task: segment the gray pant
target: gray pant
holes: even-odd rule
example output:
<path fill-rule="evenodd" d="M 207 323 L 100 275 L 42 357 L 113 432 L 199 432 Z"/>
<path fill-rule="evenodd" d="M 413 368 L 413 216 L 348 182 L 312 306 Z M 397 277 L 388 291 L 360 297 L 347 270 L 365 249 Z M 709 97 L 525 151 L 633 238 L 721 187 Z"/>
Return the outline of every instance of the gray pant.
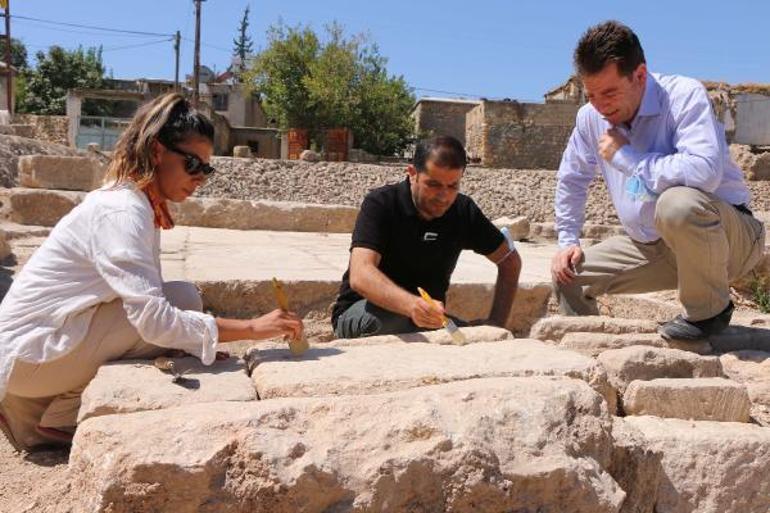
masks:
<path fill-rule="evenodd" d="M 340 338 L 355 338 L 380 335 L 417 332 L 426 330 L 415 325 L 410 318 L 384 309 L 362 298 L 352 305 L 338 317 L 335 329 L 335 337 Z M 468 323 L 449 315 L 458 326 L 466 326 Z"/>
<path fill-rule="evenodd" d="M 639 243 L 626 236 L 613 237 L 584 250 L 584 261 L 577 265 L 578 277 L 569 285 L 555 285 L 561 312 L 566 315 L 596 315 L 598 311 L 595 298 L 602 294 L 640 293 L 677 288 L 686 318 L 695 321 L 710 318 L 720 313 L 729 303 L 729 283 L 751 271 L 761 258 L 764 246 L 765 230 L 762 223 L 711 194 L 687 187 L 673 187 L 661 194 L 656 205 L 655 222 L 662 239 L 649 244 Z"/>

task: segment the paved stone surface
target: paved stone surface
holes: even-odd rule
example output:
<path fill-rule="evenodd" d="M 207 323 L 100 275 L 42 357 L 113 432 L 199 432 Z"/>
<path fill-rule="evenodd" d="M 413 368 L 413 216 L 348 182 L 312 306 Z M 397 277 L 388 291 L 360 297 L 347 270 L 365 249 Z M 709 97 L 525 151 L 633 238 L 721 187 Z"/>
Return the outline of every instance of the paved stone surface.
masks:
<path fill-rule="evenodd" d="M 606 373 L 596 361 L 576 353 L 555 348 L 534 340 L 518 339 L 517 340 L 472 344 L 461 346 L 418 343 L 356 347 L 314 347 L 298 358 L 287 355 L 285 351 L 267 351 L 258 355 L 260 362 L 253 371 L 252 376 L 260 398 L 372 394 L 481 377 L 536 376 L 567 376 L 586 381 L 607 399 L 610 413 L 615 411 L 615 393 L 606 380 Z"/>
<path fill-rule="evenodd" d="M 723 377 L 722 368 L 719 358 L 712 356 L 700 356 L 688 351 L 674 349 L 643 346 L 633 346 L 625 348 L 610 350 L 603 352 L 598 356 L 598 360 L 607 372 L 609 382 L 618 392 L 621 397 L 629 384 L 636 380 L 649 380 L 661 378 L 682 378 Z"/>
<path fill-rule="evenodd" d="M 317 513 L 337 511 L 390 512 L 569 511 L 575 513 L 616 513 L 625 495 L 606 471 L 611 455 L 611 423 L 600 397 L 581 381 L 559 378 L 515 378 L 468 381 L 365 397 L 282 399 L 243 403 L 211 403 L 168 410 L 89 419 L 78 429 L 70 458 L 73 492 L 81 512 L 146 513 L 160 511 L 191 512 Z"/>
<path fill-rule="evenodd" d="M 721 356 L 720 360 L 726 376 L 735 381 L 744 384 L 747 388 L 752 404 L 751 416 L 754 421 L 762 425 L 770 427 L 770 352 L 745 350 L 728 353 Z"/>
<path fill-rule="evenodd" d="M 595 357 L 606 351 L 621 348 L 635 346 L 646 346 L 678 349 L 700 354 L 708 354 L 712 352 L 712 346 L 707 341 L 686 341 L 666 340 L 655 333 L 623 333 L 619 334 L 605 333 L 590 333 L 578 332 L 574 333 L 565 333 L 558 346 Z"/>
<path fill-rule="evenodd" d="M 622 403 L 626 415 L 654 415 L 659 417 L 727 422 L 749 422 L 751 403 L 745 386 L 725 378 L 707 378 L 677 379 L 661 378 L 648 381 L 637 380 L 630 383 L 624 393 Z"/>
<path fill-rule="evenodd" d="M 83 393 L 81 406 L 78 418 L 79 423 L 89 418 L 104 415 L 171 408 L 183 405 L 223 401 L 251 401 L 257 399 L 256 392 L 243 363 L 234 358 L 217 362 L 208 367 L 202 365 L 198 359 L 191 357 L 173 359 L 177 368 L 183 373 L 184 380 L 179 384 L 172 383 L 172 375 L 154 367 L 151 360 L 126 360 L 103 365 Z"/>
<path fill-rule="evenodd" d="M 633 416 L 614 420 L 623 423 L 639 431 L 644 436 L 643 448 L 662 453 L 662 474 L 656 496 L 649 496 L 656 513 L 767 513 L 770 494 L 770 480 L 767 475 L 770 464 L 770 429 L 749 424 L 665 419 L 648 416 Z"/>
<path fill-rule="evenodd" d="M 530 333 L 530 337 L 541 340 L 547 340 L 560 341 L 566 333 L 579 332 L 586 332 L 612 334 L 633 333 L 656 333 L 657 323 L 653 321 L 641 319 L 628 319 L 600 316 L 560 316 L 556 315 L 543 318 L 534 325 Z"/>

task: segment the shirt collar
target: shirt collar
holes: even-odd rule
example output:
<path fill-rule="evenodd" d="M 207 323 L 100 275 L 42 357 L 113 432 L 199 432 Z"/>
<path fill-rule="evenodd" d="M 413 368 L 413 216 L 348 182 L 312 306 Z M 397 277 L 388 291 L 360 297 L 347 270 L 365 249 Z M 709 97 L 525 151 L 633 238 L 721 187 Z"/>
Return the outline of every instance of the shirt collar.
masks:
<path fill-rule="evenodd" d="M 661 110 L 659 94 L 660 90 L 660 86 L 655 78 L 651 73 L 647 73 L 647 76 L 645 90 L 637 116 L 655 116 L 659 114 Z"/>

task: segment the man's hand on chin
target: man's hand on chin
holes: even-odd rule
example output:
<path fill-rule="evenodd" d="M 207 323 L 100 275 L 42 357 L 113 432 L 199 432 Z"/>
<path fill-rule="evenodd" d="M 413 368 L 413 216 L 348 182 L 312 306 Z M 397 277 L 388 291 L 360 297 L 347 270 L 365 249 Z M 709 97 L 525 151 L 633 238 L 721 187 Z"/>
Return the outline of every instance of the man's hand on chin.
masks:
<path fill-rule="evenodd" d="M 615 128 L 610 128 L 599 138 L 598 145 L 598 149 L 599 153 L 604 160 L 608 162 L 611 162 L 616 152 L 629 143 L 629 140 Z"/>

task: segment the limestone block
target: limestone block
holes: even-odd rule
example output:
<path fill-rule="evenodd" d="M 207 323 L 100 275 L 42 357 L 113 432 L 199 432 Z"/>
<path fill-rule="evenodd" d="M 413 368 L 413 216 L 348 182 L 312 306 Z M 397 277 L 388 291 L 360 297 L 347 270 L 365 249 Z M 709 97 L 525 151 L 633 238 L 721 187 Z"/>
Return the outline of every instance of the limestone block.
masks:
<path fill-rule="evenodd" d="M 78 418 L 79 423 L 89 418 L 105 415 L 172 408 L 182 405 L 223 401 L 250 401 L 258 399 L 254 387 L 246 372 L 244 363 L 235 358 L 216 362 L 207 368 L 194 357 L 173 358 L 185 380 L 180 384 L 172 383 L 172 376 L 154 367 L 153 362 L 148 360 L 127 360 L 114 362 L 103 365 L 84 391 Z"/>
<path fill-rule="evenodd" d="M 655 501 L 663 476 L 661 464 L 663 456 L 662 451 L 649 448 L 642 433 L 619 417 L 614 417 L 612 430 L 613 442 L 612 461 L 608 471 L 626 494 L 620 513 L 655 513 Z"/>
<path fill-rule="evenodd" d="M 242 146 L 234 146 L 233 151 L 233 157 L 238 158 L 250 158 L 253 156 L 250 146 Z"/>
<path fill-rule="evenodd" d="M 700 356 L 691 352 L 675 349 L 644 346 L 632 346 L 626 348 L 610 350 L 601 353 L 597 358 L 607 373 L 609 382 L 618 392 L 622 396 L 629 384 L 636 380 L 651 380 L 661 378 L 688 378 L 723 377 L 722 368 L 719 358 L 712 356 Z"/>
<path fill-rule="evenodd" d="M 303 150 L 300 154 L 299 159 L 304 161 L 311 162 L 318 162 L 321 160 L 321 156 L 316 152 L 312 150 Z"/>
<path fill-rule="evenodd" d="M 752 419 L 764 426 L 770 426 L 770 352 L 745 350 L 727 353 L 719 357 L 726 376 L 735 381 L 746 385 L 752 405 L 751 413 Z"/>
<path fill-rule="evenodd" d="M 596 361 L 579 354 L 563 350 L 533 340 L 519 339 L 499 342 L 482 342 L 461 346 L 418 343 L 377 345 L 373 346 L 313 347 L 300 358 L 290 356 L 284 350 L 260 355 L 260 363 L 251 374 L 261 399 L 329 395 L 354 395 L 373 394 L 448 382 L 484 377 L 549 376 L 567 376 L 585 381 L 607 399 L 609 411 L 614 412 L 616 407 L 615 393 L 606 380 L 606 373 Z"/>
<path fill-rule="evenodd" d="M 325 205 L 289 202 L 236 200 L 223 198 L 190 198 L 181 203 L 170 203 L 170 210 L 177 224 L 191 226 L 248 230 L 262 230 L 348 233 L 352 231 L 358 212 L 356 207 L 337 205 Z"/>
<path fill-rule="evenodd" d="M 745 386 L 725 378 L 708 378 L 674 379 L 662 378 L 649 381 L 636 380 L 630 383 L 624 392 L 622 406 L 627 415 L 654 415 L 659 417 L 730 422 L 749 422 L 751 403 Z"/>
<path fill-rule="evenodd" d="M 8 197 L 10 205 L 10 220 L 20 224 L 52 227 L 84 199 L 86 193 L 70 191 L 59 191 L 35 189 L 15 188 L 10 190 Z"/>
<path fill-rule="evenodd" d="M 594 357 L 605 351 L 638 345 L 655 347 L 679 349 L 699 354 L 711 354 L 712 348 L 707 341 L 687 341 L 667 340 L 655 333 L 625 333 L 617 334 L 576 332 L 565 334 L 559 345 L 564 348 L 579 352 Z"/>
<path fill-rule="evenodd" d="M 93 418 L 78 428 L 70 458 L 73 496 L 78 500 L 76 511 L 123 513 L 149 513 L 154 511 L 255 513 L 390 512 L 568 511 L 572 513 L 617 513 L 625 494 L 604 469 L 609 464 L 611 447 L 610 421 L 600 397 L 583 382 L 561 378 L 505 378 L 466 381 L 372 396 L 274 399 L 247 403 L 220 402 L 158 411 Z"/>
<path fill-rule="evenodd" d="M 70 156 L 26 155 L 18 158 L 19 182 L 22 187 L 63 190 L 84 191 L 90 191 L 102 185 L 106 169 L 98 160 L 88 157 Z"/>
<path fill-rule="evenodd" d="M 770 494 L 770 480 L 767 473 L 770 468 L 770 429 L 749 424 L 665 419 L 648 416 L 617 418 L 616 420 L 641 432 L 644 438 L 643 446 L 647 449 L 662 453 L 662 477 L 655 497 L 651 497 L 656 513 L 767 513 Z"/>
<path fill-rule="evenodd" d="M 502 217 L 493 221 L 493 224 L 500 229 L 507 228 L 512 239 L 516 241 L 520 241 L 528 238 L 530 231 L 530 224 L 528 218 L 523 216 L 513 218 L 509 217 Z"/>
<path fill-rule="evenodd" d="M 2 260 L 9 256 L 12 253 L 12 249 L 8 241 L 8 237 L 4 229 L 0 229 L 0 260 Z"/>
<path fill-rule="evenodd" d="M 350 339 L 337 339 L 325 344 L 324 347 L 348 347 L 391 344 L 416 343 L 439 344 L 444 345 L 453 344 L 452 338 L 445 329 L 393 335 L 383 335 Z M 508 330 L 494 326 L 476 326 L 459 328 L 466 338 L 466 343 L 490 342 L 510 340 L 514 339 L 513 334 Z"/>
<path fill-rule="evenodd" d="M 634 333 L 655 333 L 658 325 L 654 321 L 642 319 L 630 319 L 601 316 L 549 316 L 541 319 L 533 326 L 529 336 L 536 339 L 560 341 L 566 333 L 575 332 L 587 332 L 611 334 Z"/>
<path fill-rule="evenodd" d="M 540 223 L 531 223 L 530 227 L 530 231 L 529 238 L 534 239 L 543 239 L 552 240 L 557 238 L 557 234 L 554 222 L 542 222 Z"/>

